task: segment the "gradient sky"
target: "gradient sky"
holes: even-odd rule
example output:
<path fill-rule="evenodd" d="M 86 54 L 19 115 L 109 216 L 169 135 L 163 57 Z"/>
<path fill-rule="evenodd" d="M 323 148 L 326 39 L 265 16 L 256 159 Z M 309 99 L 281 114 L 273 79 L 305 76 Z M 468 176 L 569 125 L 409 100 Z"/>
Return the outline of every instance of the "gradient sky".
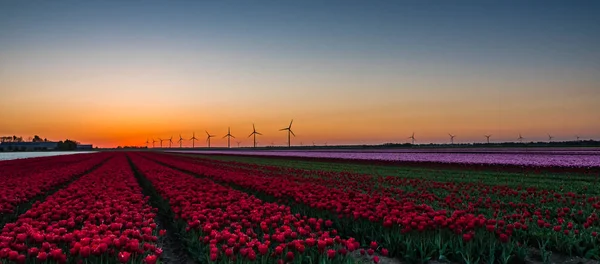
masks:
<path fill-rule="evenodd" d="M 456 142 L 484 141 L 483 134 L 492 133 L 492 140 L 515 140 L 519 132 L 528 140 L 546 139 L 549 132 L 558 139 L 571 140 L 577 134 L 585 138 L 600 139 L 600 1 L 174 1 L 6 1 L 0 2 L 0 135 L 37 135 L 55 140 L 70 138 L 104 147 L 120 145 L 143 145 L 147 138 L 190 137 L 194 130 L 204 145 L 204 129 L 217 135 L 211 145 L 224 147 L 227 126 L 247 147 L 253 121 L 265 136 L 259 138 L 260 145 L 285 145 L 286 133 L 277 131 L 294 118 L 295 143 L 313 144 L 406 142 L 413 130 L 419 143 L 449 141 L 447 133 L 457 134 Z"/>

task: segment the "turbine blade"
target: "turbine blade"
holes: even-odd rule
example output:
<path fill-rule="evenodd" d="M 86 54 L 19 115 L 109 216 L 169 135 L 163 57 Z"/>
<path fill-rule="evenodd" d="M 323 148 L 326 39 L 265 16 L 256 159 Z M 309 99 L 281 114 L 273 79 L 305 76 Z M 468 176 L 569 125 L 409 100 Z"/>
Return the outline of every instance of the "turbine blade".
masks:
<path fill-rule="evenodd" d="M 295 134 L 294 133 L 291 129 L 289 131 L 295 138 Z"/>
<path fill-rule="evenodd" d="M 229 135 L 233 138 L 235 138 L 235 136 L 231 135 Z"/>
<path fill-rule="evenodd" d="M 264 135 L 262 133 L 256 132 L 257 135 Z"/>
<path fill-rule="evenodd" d="M 255 132 L 251 133 L 248 137 L 251 137 L 254 133 Z"/>
<path fill-rule="evenodd" d="M 288 128 L 283 128 L 278 131 L 281 131 L 288 130 Z"/>
<path fill-rule="evenodd" d="M 292 119 L 288 128 L 291 128 L 293 121 L 293 119 Z"/>

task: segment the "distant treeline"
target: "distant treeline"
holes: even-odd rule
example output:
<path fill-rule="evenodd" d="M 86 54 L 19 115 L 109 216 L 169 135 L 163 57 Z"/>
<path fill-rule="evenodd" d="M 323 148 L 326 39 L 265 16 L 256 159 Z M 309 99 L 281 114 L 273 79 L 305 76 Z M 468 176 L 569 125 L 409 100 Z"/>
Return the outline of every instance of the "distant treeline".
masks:
<path fill-rule="evenodd" d="M 138 146 L 119 146 L 115 149 L 147 149 L 147 147 L 145 146 L 142 147 Z"/>
<path fill-rule="evenodd" d="M 46 138 L 41 138 L 40 136 L 36 135 L 35 134 L 32 138 L 31 136 L 26 139 L 25 140 L 22 136 L 18 136 L 14 135 L 12 136 L 4 136 L 0 137 L 0 142 L 5 142 L 9 143 L 14 142 L 18 143 L 23 142 L 53 142 L 51 141 L 50 141 Z"/>
<path fill-rule="evenodd" d="M 67 139 L 68 140 L 63 141 L 59 141 L 57 144 L 57 146 L 56 150 L 66 151 L 75 150 L 77 149 L 78 142 Z"/>
<path fill-rule="evenodd" d="M 45 138 L 43 139 L 37 135 L 33 136 L 35 137 L 30 137 L 26 140 L 24 140 L 22 136 L 18 136 L 14 135 L 12 136 L 4 136 L 0 137 L 0 142 L 43 142 L 47 142 L 49 141 Z"/>

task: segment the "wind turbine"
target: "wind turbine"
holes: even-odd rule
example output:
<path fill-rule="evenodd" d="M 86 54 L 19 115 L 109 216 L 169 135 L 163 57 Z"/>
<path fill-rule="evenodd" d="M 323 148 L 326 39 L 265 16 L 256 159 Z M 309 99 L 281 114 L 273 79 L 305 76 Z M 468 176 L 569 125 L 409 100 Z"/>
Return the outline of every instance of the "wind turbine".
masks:
<path fill-rule="evenodd" d="M 179 138 L 178 142 L 180 143 L 180 148 L 182 148 L 182 145 L 183 139 L 180 133 Z"/>
<path fill-rule="evenodd" d="M 313 147 L 316 146 L 315 142 L 313 141 L 312 140 Z"/>
<path fill-rule="evenodd" d="M 164 140 L 160 138 L 158 138 L 160 142 L 160 148 L 163 148 L 162 144 Z"/>
<path fill-rule="evenodd" d="M 412 143 L 410 144 L 414 145 L 415 140 L 414 131 L 411 136 L 407 138 L 412 139 Z"/>
<path fill-rule="evenodd" d="M 197 138 L 195 138 L 195 132 L 193 132 L 193 137 L 189 140 L 191 140 L 193 145 L 192 148 L 196 147 L 195 146 L 195 140 L 196 142 Z"/>
<path fill-rule="evenodd" d="M 240 148 L 240 144 L 241 142 L 240 141 L 236 141 L 238 148 Z"/>
<path fill-rule="evenodd" d="M 287 129 L 288 133 L 288 147 L 291 147 L 291 139 L 290 134 L 294 136 L 295 138 L 295 135 L 291 129 L 292 123 L 293 123 L 293 119 L 292 119 L 288 127 L 280 129 L 279 131 L 286 131 Z"/>
<path fill-rule="evenodd" d="M 524 139 L 521 134 L 520 132 L 519 135 L 518 139 L 521 144 L 523 139 Z"/>
<path fill-rule="evenodd" d="M 491 143 L 490 142 L 490 137 L 493 135 L 490 134 L 488 135 L 484 135 L 487 139 L 487 144 Z"/>
<path fill-rule="evenodd" d="M 228 146 L 226 147 L 230 148 L 230 139 L 231 137 L 235 138 L 232 134 L 231 136 L 230 129 L 228 126 L 228 134 L 223 137 L 223 138 L 228 137 Z"/>
<path fill-rule="evenodd" d="M 152 145 L 154 149 L 155 147 L 155 142 L 157 141 L 152 138 Z"/>
<path fill-rule="evenodd" d="M 577 142 L 578 141 L 580 141 L 580 136 L 576 135 Z"/>
<path fill-rule="evenodd" d="M 552 141 L 554 137 L 549 134 L 548 135 L 549 142 L 553 142 Z"/>
<path fill-rule="evenodd" d="M 248 137 L 255 135 L 254 136 L 253 140 L 254 142 L 254 148 L 256 148 L 256 135 L 262 135 L 262 134 L 256 131 L 254 123 L 253 124 L 253 131 Z"/>
<path fill-rule="evenodd" d="M 206 140 L 208 143 L 208 148 L 210 148 L 210 138 L 213 137 L 214 137 L 214 135 L 210 135 L 207 131 L 205 131 L 207 135 L 207 139 Z"/>
<path fill-rule="evenodd" d="M 146 141 L 146 148 L 148 148 L 149 142 L 148 138 Z"/>
<path fill-rule="evenodd" d="M 172 135 L 169 139 L 169 148 L 171 148 L 173 142 L 172 139 Z"/>
<path fill-rule="evenodd" d="M 448 135 L 449 135 L 451 140 L 451 144 L 454 144 L 454 141 L 455 135 L 453 135 L 449 133 Z"/>

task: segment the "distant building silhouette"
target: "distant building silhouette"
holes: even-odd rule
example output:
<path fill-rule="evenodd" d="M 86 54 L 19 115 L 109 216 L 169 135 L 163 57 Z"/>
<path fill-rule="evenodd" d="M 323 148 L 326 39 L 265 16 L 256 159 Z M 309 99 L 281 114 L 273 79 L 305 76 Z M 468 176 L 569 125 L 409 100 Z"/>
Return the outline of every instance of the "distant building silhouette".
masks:
<path fill-rule="evenodd" d="M 58 142 L 2 142 L 0 145 L 0 151 L 45 151 L 56 150 L 58 147 Z"/>

